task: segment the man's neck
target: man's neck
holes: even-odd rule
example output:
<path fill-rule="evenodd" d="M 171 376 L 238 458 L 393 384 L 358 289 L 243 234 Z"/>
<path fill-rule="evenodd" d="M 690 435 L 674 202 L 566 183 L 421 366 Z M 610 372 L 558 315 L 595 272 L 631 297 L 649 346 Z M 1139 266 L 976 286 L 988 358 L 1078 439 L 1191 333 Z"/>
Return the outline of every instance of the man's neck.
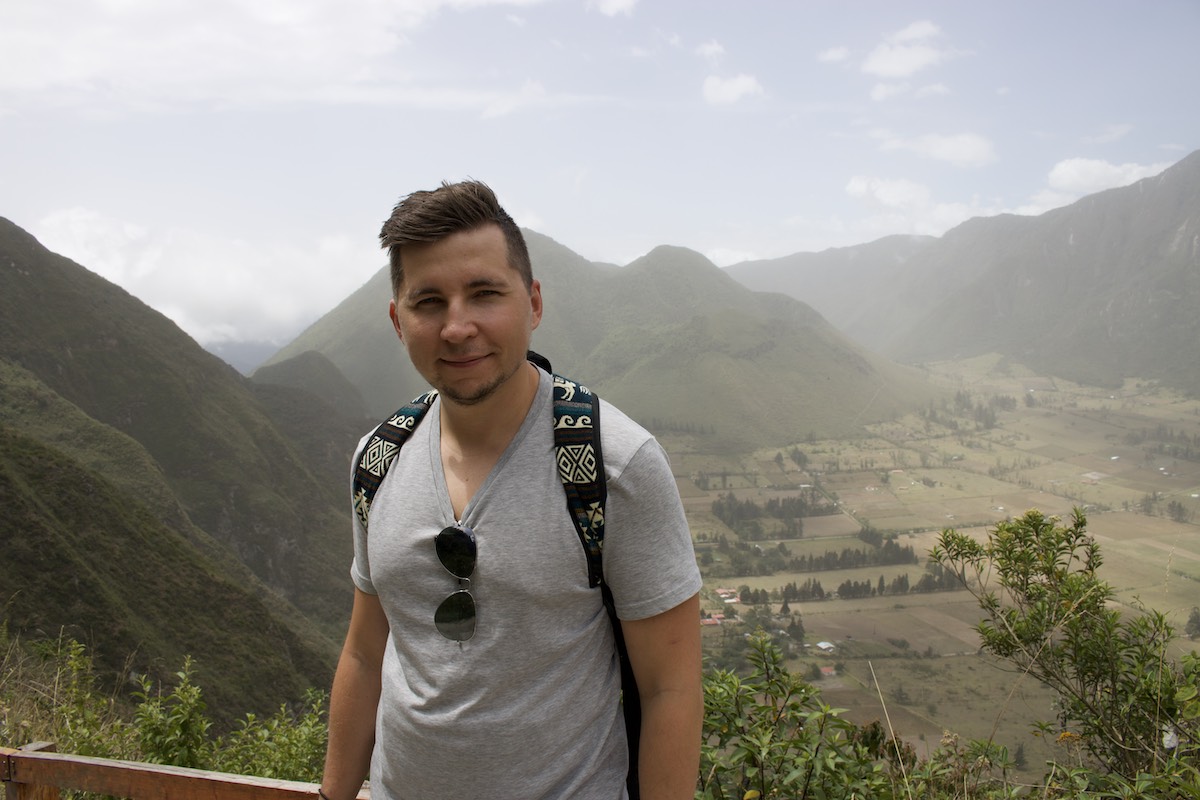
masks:
<path fill-rule="evenodd" d="M 535 398 L 540 380 L 540 371 L 530 363 L 524 363 L 512 377 L 481 402 L 464 405 L 442 398 L 440 415 L 443 443 L 451 442 L 458 452 L 467 457 L 474 453 L 484 454 L 501 452 L 506 448 L 522 425 Z"/>

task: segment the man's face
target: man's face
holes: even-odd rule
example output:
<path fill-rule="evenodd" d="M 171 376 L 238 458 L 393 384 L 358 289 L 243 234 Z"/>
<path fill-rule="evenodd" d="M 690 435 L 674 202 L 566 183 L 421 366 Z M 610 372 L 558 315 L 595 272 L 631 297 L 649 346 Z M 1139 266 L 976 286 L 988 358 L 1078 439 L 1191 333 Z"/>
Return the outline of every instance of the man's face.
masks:
<path fill-rule="evenodd" d="M 519 273 L 509 265 L 505 239 L 498 225 L 487 225 L 473 230 L 457 232 L 435 243 L 403 246 L 403 281 L 389 308 L 393 324 L 416 370 L 449 401 L 465 405 L 482 402 L 507 384 L 524 364 L 532 333 L 541 320 L 542 306 L 539 282 L 527 289 Z"/>

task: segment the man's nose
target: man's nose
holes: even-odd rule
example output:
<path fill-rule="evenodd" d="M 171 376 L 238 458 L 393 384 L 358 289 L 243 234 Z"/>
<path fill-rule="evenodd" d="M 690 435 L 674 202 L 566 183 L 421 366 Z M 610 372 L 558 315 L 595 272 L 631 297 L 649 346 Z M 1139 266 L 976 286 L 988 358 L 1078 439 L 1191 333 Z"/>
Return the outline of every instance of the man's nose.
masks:
<path fill-rule="evenodd" d="M 442 339 L 453 342 L 462 341 L 469 338 L 475 334 L 477 330 L 474 319 L 467 304 L 455 301 L 448 304 L 446 317 L 442 329 Z"/>

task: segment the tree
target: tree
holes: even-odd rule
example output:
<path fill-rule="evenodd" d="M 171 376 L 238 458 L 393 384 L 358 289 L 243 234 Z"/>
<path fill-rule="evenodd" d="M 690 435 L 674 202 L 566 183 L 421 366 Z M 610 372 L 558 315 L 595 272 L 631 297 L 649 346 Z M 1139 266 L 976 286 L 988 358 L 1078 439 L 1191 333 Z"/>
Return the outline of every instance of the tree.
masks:
<path fill-rule="evenodd" d="M 1083 750 L 1106 770 L 1128 778 L 1159 773 L 1184 752 L 1193 753 L 1200 747 L 1200 658 L 1193 654 L 1176 666 L 1166 655 L 1174 632 L 1163 614 L 1148 609 L 1128 619 L 1108 605 L 1114 591 L 1095 574 L 1102 562 L 1098 544 L 1087 534 L 1085 514 L 1077 508 L 1068 524 L 1033 509 L 1020 518 L 1000 522 L 983 543 L 949 529 L 943 532 L 930 557 L 963 578 L 986 616 L 978 626 L 983 648 L 1050 687 L 1058 695 L 1058 730 L 1077 737 Z"/>
<path fill-rule="evenodd" d="M 1193 607 L 1189 616 L 1185 629 L 1185 633 L 1192 639 L 1200 637 L 1200 608 Z"/>

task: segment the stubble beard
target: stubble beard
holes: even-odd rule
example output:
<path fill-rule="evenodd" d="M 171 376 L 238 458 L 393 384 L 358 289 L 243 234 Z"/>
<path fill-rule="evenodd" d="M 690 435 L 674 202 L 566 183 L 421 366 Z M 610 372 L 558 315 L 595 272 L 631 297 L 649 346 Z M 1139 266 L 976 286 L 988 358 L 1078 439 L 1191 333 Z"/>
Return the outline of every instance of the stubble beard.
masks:
<path fill-rule="evenodd" d="M 463 406 L 471 406 L 480 404 L 492 396 L 504 385 L 517 374 L 525 362 L 521 360 L 510 370 L 497 376 L 491 381 L 468 392 L 461 392 L 448 385 L 439 388 L 439 392 L 445 400 Z"/>

